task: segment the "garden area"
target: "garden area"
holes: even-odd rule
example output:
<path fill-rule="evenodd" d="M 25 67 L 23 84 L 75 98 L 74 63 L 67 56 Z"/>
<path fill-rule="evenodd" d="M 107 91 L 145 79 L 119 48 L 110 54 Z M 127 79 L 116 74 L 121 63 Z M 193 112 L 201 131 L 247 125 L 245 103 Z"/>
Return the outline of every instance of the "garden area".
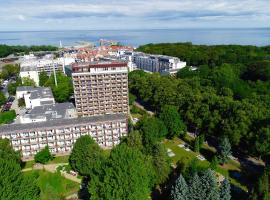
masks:
<path fill-rule="evenodd" d="M 61 199 L 64 197 L 71 195 L 77 192 L 80 188 L 80 184 L 67 179 L 63 177 L 62 177 L 60 173 L 53 173 L 42 170 L 34 170 L 36 171 L 32 171 L 24 172 L 24 175 L 29 176 L 35 176 L 37 181 L 37 184 L 41 191 L 40 198 L 41 200 L 45 200 L 52 199 L 52 200 Z"/>
<path fill-rule="evenodd" d="M 204 169 L 211 167 L 211 163 L 207 160 L 208 159 L 209 159 L 209 155 L 214 155 L 215 151 L 215 149 L 205 144 L 203 146 L 201 151 L 202 153 L 202 158 L 208 158 L 206 159 L 201 161 L 199 156 L 200 154 L 193 151 L 191 145 L 193 141 L 192 137 L 186 136 L 184 140 L 177 138 L 171 139 L 173 140 L 167 140 L 167 138 L 164 142 L 165 147 L 169 150 L 168 155 L 170 151 L 171 152 L 173 153 L 171 157 L 172 163 L 175 166 L 180 163 L 186 165 L 192 161 L 193 160 L 198 158 L 198 166 L 200 168 L 206 168 Z M 248 190 L 246 184 L 242 181 L 240 177 L 241 169 L 240 163 L 236 161 L 232 160 L 229 161 L 229 162 L 223 165 L 218 165 L 215 169 L 215 171 L 222 175 L 230 180 L 231 184 L 240 189 L 247 192 Z M 188 144 L 190 148 L 186 148 L 182 145 L 187 144 Z M 239 174 L 239 176 L 238 177 L 234 174 Z"/>

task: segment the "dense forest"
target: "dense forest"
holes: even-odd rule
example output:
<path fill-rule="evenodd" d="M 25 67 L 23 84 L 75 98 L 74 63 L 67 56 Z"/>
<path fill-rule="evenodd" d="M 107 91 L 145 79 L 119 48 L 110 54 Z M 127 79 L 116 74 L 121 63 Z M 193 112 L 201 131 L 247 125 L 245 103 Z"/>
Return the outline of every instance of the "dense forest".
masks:
<path fill-rule="evenodd" d="M 5 57 L 11 54 L 20 53 L 24 53 L 28 54 L 29 52 L 44 51 L 55 51 L 59 48 L 52 46 L 47 45 L 35 46 L 16 46 L 0 45 L 0 58 Z"/>
<path fill-rule="evenodd" d="M 205 134 L 207 136 L 213 136 L 217 138 L 226 135 L 234 146 L 247 153 L 261 157 L 267 156 L 270 151 L 270 78 L 270 61 L 266 59 L 270 57 L 269 47 L 237 46 L 199 46 L 188 44 L 169 44 L 145 45 L 137 49 L 150 53 L 159 53 L 169 55 L 177 56 L 184 60 L 187 60 L 189 64 L 198 66 L 198 70 L 193 70 L 189 67 L 184 68 L 179 71 L 176 77 L 163 77 L 158 74 L 150 74 L 140 71 L 135 71 L 129 74 L 129 82 L 130 91 L 141 100 L 151 106 L 154 110 L 159 111 L 165 105 L 173 105 L 177 107 L 180 114 L 190 130 Z M 244 148 L 248 145 L 251 148 Z"/>
<path fill-rule="evenodd" d="M 230 45 L 217 45 L 213 46 L 199 45 L 194 45 L 191 43 L 163 43 L 161 44 L 150 44 L 138 47 L 137 51 L 141 51 L 147 53 L 166 55 L 178 57 L 182 60 L 187 62 L 188 66 L 194 66 L 207 65 L 210 67 L 219 66 L 224 63 L 235 64 L 239 63 L 243 64 L 247 64 L 251 62 L 257 61 L 268 60 L 270 59 L 270 46 L 260 47 L 252 46 Z"/>

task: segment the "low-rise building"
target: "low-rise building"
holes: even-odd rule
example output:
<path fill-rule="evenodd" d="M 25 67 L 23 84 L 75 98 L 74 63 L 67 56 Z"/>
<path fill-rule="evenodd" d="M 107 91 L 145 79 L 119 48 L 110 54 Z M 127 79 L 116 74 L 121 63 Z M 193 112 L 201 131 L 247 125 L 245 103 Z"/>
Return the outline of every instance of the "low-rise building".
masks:
<path fill-rule="evenodd" d="M 17 87 L 16 95 L 18 99 L 20 98 L 24 98 L 26 107 L 28 109 L 32 109 L 38 106 L 49 105 L 56 103 L 51 90 L 51 89 L 47 87 L 35 87 L 27 86 L 23 86 L 21 87 Z"/>
<path fill-rule="evenodd" d="M 35 82 L 36 86 L 39 86 L 39 73 L 36 67 L 34 66 L 24 66 L 20 68 L 20 76 L 22 79 L 22 83 L 24 83 L 24 79 L 22 78 L 29 78 L 33 80 Z"/>
<path fill-rule="evenodd" d="M 73 104 L 71 103 L 57 103 L 55 104 L 49 105 L 37 106 L 25 113 L 20 116 L 20 123 L 24 124 L 25 123 L 30 123 L 46 121 L 61 119 L 68 119 L 77 118 L 77 113 L 75 108 Z"/>
<path fill-rule="evenodd" d="M 0 126 L 0 137 L 9 139 L 15 151 L 20 151 L 25 159 L 31 158 L 48 144 L 50 151 L 54 154 L 65 154 L 70 152 L 73 145 L 79 137 L 86 135 L 91 136 L 102 148 L 110 148 L 120 143 L 120 138 L 127 135 L 128 131 L 126 114 L 114 114 L 110 115 L 94 116 L 89 117 L 70 119 L 65 119 L 51 120 L 43 122 L 20 124 L 12 124 Z"/>

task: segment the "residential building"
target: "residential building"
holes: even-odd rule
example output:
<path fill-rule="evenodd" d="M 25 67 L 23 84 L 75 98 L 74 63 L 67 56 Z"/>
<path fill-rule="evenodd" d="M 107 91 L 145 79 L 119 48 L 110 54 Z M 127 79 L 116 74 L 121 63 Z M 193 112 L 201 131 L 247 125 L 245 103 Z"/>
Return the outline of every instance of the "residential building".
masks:
<path fill-rule="evenodd" d="M 77 113 L 75 108 L 73 104 L 71 103 L 58 103 L 54 104 L 48 105 L 37 106 L 30 110 L 20 116 L 20 123 L 24 124 L 25 123 L 30 123 L 48 121 L 53 120 L 64 119 L 68 119 L 77 118 Z"/>
<path fill-rule="evenodd" d="M 17 99 L 22 98 L 24 98 L 26 107 L 28 109 L 32 109 L 38 106 L 49 105 L 56 103 L 51 90 L 51 89 L 47 87 L 39 87 L 23 86 L 21 87 L 17 87 L 17 89 L 16 93 Z"/>
<path fill-rule="evenodd" d="M 0 137 L 9 139 L 14 149 L 21 152 L 24 159 L 31 159 L 38 152 L 48 145 L 50 150 L 53 154 L 66 154 L 70 152 L 73 145 L 79 137 L 86 135 L 91 136 L 102 148 L 110 148 L 115 145 L 119 144 L 121 137 L 126 136 L 128 132 L 127 123 L 127 119 L 125 114 L 115 114 L 111 115 L 94 116 L 81 118 L 51 120 L 43 122 L 22 124 L 12 124 L 0 126 Z"/>
<path fill-rule="evenodd" d="M 37 68 L 34 66 L 24 66 L 20 68 L 20 76 L 22 80 L 22 83 L 24 83 L 24 78 L 29 78 L 33 80 L 35 82 L 36 86 L 39 86 L 39 74 Z"/>
<path fill-rule="evenodd" d="M 21 68 L 29 67 L 31 68 L 35 68 L 37 71 L 39 73 L 43 71 L 44 71 L 50 76 L 54 71 L 61 71 L 65 73 L 64 60 L 65 59 L 54 59 L 53 55 L 49 54 L 42 57 L 41 58 L 31 54 L 25 56 L 21 59 L 20 60 L 20 64 Z M 72 61 L 68 60 L 69 63 Z"/>
<path fill-rule="evenodd" d="M 122 61 L 113 61 L 103 62 L 99 62 L 81 63 L 77 63 L 73 64 L 72 68 L 73 72 L 72 75 L 76 108 L 79 116 L 89 116 L 102 115 L 116 113 L 128 113 L 128 72 L 127 63 Z"/>
<path fill-rule="evenodd" d="M 177 73 L 177 71 L 185 67 L 186 66 L 186 62 L 180 61 L 180 59 L 176 57 L 167 56 L 161 55 L 157 55 L 147 54 L 139 52 L 133 52 L 132 56 L 132 60 L 138 69 L 141 69 L 150 72 L 158 72 L 162 74 L 173 74 Z"/>

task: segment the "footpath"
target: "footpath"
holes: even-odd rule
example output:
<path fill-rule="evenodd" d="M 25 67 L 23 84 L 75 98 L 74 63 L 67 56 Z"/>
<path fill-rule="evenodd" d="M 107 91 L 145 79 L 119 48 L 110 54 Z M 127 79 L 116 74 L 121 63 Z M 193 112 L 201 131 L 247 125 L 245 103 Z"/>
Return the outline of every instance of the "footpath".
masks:
<path fill-rule="evenodd" d="M 69 163 L 59 163 L 55 164 L 49 164 L 43 165 L 41 164 L 35 165 L 31 168 L 27 168 L 22 170 L 24 172 L 30 171 L 33 170 L 43 170 L 43 169 L 49 172 L 54 173 L 55 173 L 58 166 L 62 165 L 66 165 Z M 68 179 L 75 182 L 80 183 L 81 183 L 81 179 L 78 178 L 72 175 L 65 172 L 61 172 L 61 175 L 67 179 Z"/>

